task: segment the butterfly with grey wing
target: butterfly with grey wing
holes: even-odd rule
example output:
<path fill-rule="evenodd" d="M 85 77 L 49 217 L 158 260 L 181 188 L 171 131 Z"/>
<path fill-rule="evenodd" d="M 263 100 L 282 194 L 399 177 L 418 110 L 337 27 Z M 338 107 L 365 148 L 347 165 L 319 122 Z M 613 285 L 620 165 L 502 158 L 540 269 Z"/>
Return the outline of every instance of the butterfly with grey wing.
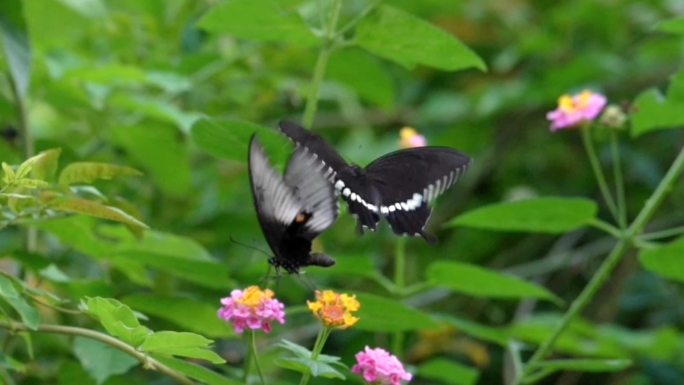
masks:
<path fill-rule="evenodd" d="M 382 156 L 375 160 L 365 167 L 361 167 L 347 163 L 334 148 L 327 143 L 322 137 L 292 122 L 282 121 L 278 124 L 280 131 L 300 147 L 314 154 L 317 160 L 324 168 L 325 175 L 348 205 L 350 213 L 356 216 L 361 230 L 366 229 L 375 230 L 381 217 L 385 217 L 394 232 L 400 235 L 421 236 L 433 244 L 437 240 L 424 229 L 432 212 L 428 205 L 455 183 L 465 172 L 472 162 L 470 157 L 453 149 L 445 147 L 419 147 L 399 150 Z"/>
<path fill-rule="evenodd" d="M 329 267 L 335 263 L 334 259 L 324 254 L 311 252 L 312 240 L 332 225 L 337 217 L 339 210 L 334 190 L 324 175 L 323 167 L 313 154 L 304 148 L 297 148 L 288 163 L 284 178 L 274 169 L 255 135 L 251 137 L 248 157 L 250 179 L 258 220 L 267 241 L 274 255 L 269 261 L 276 269 L 283 268 L 289 273 L 299 273 L 300 267 L 313 266 Z"/>

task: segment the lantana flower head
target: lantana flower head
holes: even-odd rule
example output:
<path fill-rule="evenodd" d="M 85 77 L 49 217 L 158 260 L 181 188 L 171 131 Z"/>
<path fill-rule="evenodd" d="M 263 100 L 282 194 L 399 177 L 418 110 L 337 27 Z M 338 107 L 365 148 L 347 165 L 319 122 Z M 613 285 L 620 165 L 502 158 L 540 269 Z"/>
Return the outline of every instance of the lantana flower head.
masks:
<path fill-rule="evenodd" d="M 412 379 L 412 375 L 405 370 L 398 358 L 381 348 L 370 349 L 367 345 L 364 350 L 355 355 L 357 362 L 352 368 L 352 372 L 361 375 L 367 383 L 374 385 L 400 385 L 402 380 L 407 382 Z"/>
<path fill-rule="evenodd" d="M 576 126 L 582 123 L 595 120 L 599 115 L 607 103 L 606 97 L 604 95 L 587 90 L 585 90 L 580 93 L 573 95 L 563 95 L 558 100 L 558 107 L 547 114 L 547 119 L 551 121 L 551 131 L 555 131 Z"/>
<path fill-rule="evenodd" d="M 276 321 L 281 324 L 285 324 L 285 317 L 284 306 L 281 302 L 274 298 L 274 293 L 269 289 L 262 290 L 257 286 L 250 286 L 243 290 L 233 290 L 230 296 L 221 299 L 222 306 L 217 313 L 219 317 L 233 324 L 235 332 L 239 334 L 243 333 L 245 329 L 258 330 L 262 330 L 268 334 L 271 330 L 271 322 Z"/>
<path fill-rule="evenodd" d="M 352 315 L 352 313 L 358 311 L 360 307 L 360 303 L 356 300 L 355 296 L 351 296 L 347 294 L 342 294 L 329 290 L 320 291 L 316 290 L 316 301 L 313 302 L 307 301 L 307 305 L 314 315 L 321 320 L 326 327 L 334 327 L 344 329 L 351 327 L 358 322 L 359 318 Z"/>
<path fill-rule="evenodd" d="M 405 148 L 422 147 L 427 145 L 426 138 L 418 133 L 414 128 L 409 127 L 405 127 L 400 130 L 400 147 Z"/>

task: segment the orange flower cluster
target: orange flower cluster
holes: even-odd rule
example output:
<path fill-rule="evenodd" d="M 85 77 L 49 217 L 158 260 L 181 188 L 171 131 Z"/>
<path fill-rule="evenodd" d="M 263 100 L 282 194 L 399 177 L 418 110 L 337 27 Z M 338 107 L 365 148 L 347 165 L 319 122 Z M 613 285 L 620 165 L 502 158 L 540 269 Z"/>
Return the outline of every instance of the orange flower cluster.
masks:
<path fill-rule="evenodd" d="M 351 296 L 346 294 L 340 294 L 330 290 L 320 291 L 316 290 L 316 302 L 307 301 L 308 306 L 312 313 L 323 322 L 324 326 L 332 328 L 333 327 L 344 329 L 351 327 L 358 322 L 359 318 L 352 315 L 352 313 L 358 311 L 360 307 L 360 303 L 356 300 L 355 296 Z"/>

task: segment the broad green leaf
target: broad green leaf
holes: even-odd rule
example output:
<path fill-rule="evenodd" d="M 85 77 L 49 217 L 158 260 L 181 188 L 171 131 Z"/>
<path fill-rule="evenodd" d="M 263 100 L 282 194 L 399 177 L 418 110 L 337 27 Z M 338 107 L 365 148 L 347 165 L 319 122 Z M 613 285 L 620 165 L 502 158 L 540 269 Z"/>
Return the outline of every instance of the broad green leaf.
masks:
<path fill-rule="evenodd" d="M 73 216 L 64 218 L 57 218 L 38 223 L 35 226 L 40 229 L 50 233 L 57 237 L 62 243 L 73 248 L 78 251 L 91 257 L 102 258 L 111 250 L 111 246 L 108 241 L 106 244 L 101 237 L 95 233 L 94 228 L 96 220 L 92 217 L 78 216 Z"/>
<path fill-rule="evenodd" d="M 676 240 L 666 245 L 651 249 L 643 249 L 639 255 L 639 259 L 644 268 L 649 271 L 669 279 L 684 283 L 684 237 L 681 237 Z"/>
<path fill-rule="evenodd" d="M 106 380 L 113 375 L 124 374 L 131 368 L 139 363 L 137 359 L 107 344 L 94 340 L 79 336 L 74 339 L 73 347 L 74 353 L 88 373 L 96 380 L 97 384 L 101 384 Z"/>
<path fill-rule="evenodd" d="M 59 183 L 63 185 L 68 185 L 82 183 L 91 183 L 98 179 L 110 180 L 116 177 L 125 176 L 142 176 L 143 174 L 139 171 L 130 167 L 98 162 L 74 162 L 66 166 L 61 172 L 59 178 Z"/>
<path fill-rule="evenodd" d="M 122 301 L 132 307 L 146 314 L 161 318 L 180 326 L 185 330 L 196 332 L 209 337 L 218 338 L 226 338 L 234 336 L 233 328 L 217 317 L 217 310 L 220 305 L 218 300 L 213 304 L 203 302 L 187 298 L 167 297 L 156 295 L 131 295 L 133 296 L 124 297 Z"/>
<path fill-rule="evenodd" d="M 137 163 L 143 169 L 149 172 L 154 181 L 156 186 L 169 195 L 185 197 L 191 186 L 191 176 L 189 156 L 186 142 L 175 127 L 154 122 L 148 122 L 144 126 L 122 127 L 116 127 L 111 130 L 113 142 L 123 147 L 128 153 L 131 159 Z"/>
<path fill-rule="evenodd" d="M 216 6 L 199 22 L 199 26 L 213 33 L 224 33 L 240 38 L 269 41 L 283 41 L 299 45 L 308 46 L 317 44 L 319 39 L 314 36 L 307 25 L 297 13 L 287 11 L 275 0 L 233 0 Z"/>
<path fill-rule="evenodd" d="M 565 233 L 585 226 L 595 218 L 597 213 L 597 206 L 595 202 L 587 199 L 579 198 L 565 198 L 545 197 L 519 201 L 500 203 L 484 206 L 465 213 L 451 221 L 449 225 L 461 226 L 501 231 L 512 231 L 550 233 Z"/>
<path fill-rule="evenodd" d="M 360 22 L 357 28 L 355 41 L 358 45 L 372 53 L 411 68 L 419 64 L 449 71 L 454 71 L 472 67 L 485 71 L 486 67 L 485 63 L 471 50 L 451 34 L 426 21 L 406 12 L 388 5 L 384 5 Z"/>
<path fill-rule="evenodd" d="M 210 349 L 211 345 L 213 341 L 205 337 L 198 334 L 186 332 L 164 331 L 160 331 L 148 336 L 139 348 L 149 353 L 154 353 L 186 357 L 206 360 L 215 364 L 225 363 L 223 359 Z"/>
<path fill-rule="evenodd" d="M 534 367 L 546 370 L 551 372 L 562 371 L 600 372 L 612 372 L 621 371 L 631 366 L 633 361 L 629 359 L 559 359 L 557 360 L 552 360 L 542 361 Z"/>
<path fill-rule="evenodd" d="M 23 323 L 32 330 L 36 330 L 40 324 L 41 318 L 36 308 L 29 304 L 19 291 L 18 292 L 12 280 L 12 279 L 0 273 L 0 298 L 9 304 L 19 315 Z"/>
<path fill-rule="evenodd" d="M 26 24 L 23 13 L 23 1 L 19 0 L 4 0 L 0 2 L 0 39 L 2 42 L 4 55 L 8 65 L 11 78 L 17 89 L 18 95 L 23 99 L 27 95 L 31 79 L 32 55 Z"/>
<path fill-rule="evenodd" d="M 295 356 L 308 359 L 312 357 L 312 352 L 306 348 L 302 346 L 287 340 L 283 339 L 276 345 L 295 354 Z M 317 361 L 325 363 L 334 364 L 342 367 L 346 367 L 341 361 L 341 357 L 327 355 L 323 354 L 319 354 Z"/>
<path fill-rule="evenodd" d="M 448 315 L 437 314 L 434 317 L 438 320 L 454 327 L 456 330 L 473 337 L 485 341 L 495 343 L 501 346 L 506 346 L 508 342 L 509 338 L 506 330 L 480 324 L 464 318 Z"/>
<path fill-rule="evenodd" d="M 98 218 L 111 220 L 133 226 L 143 228 L 149 228 L 146 224 L 116 207 L 108 206 L 98 202 L 79 198 L 66 198 L 68 199 L 58 201 L 57 203 L 51 206 L 55 210 L 72 213 L 86 215 Z"/>
<path fill-rule="evenodd" d="M 111 258 L 117 261 L 128 261 L 141 263 L 169 273 L 177 277 L 206 287 L 218 289 L 224 289 L 232 286 L 229 276 L 228 268 L 225 264 L 213 261 L 196 260 L 169 255 L 158 254 L 133 251 L 116 251 L 112 253 Z"/>
<path fill-rule="evenodd" d="M 147 79 L 144 71 L 138 67 L 129 65 L 113 64 L 106 65 L 78 67 L 65 74 L 65 80 L 75 79 L 81 82 L 85 82 L 94 83 L 98 85 L 112 86 L 119 85 L 136 85 L 141 83 L 145 83 Z"/>
<path fill-rule="evenodd" d="M 126 252 L 142 252 L 146 253 L 173 256 L 186 259 L 208 261 L 214 262 L 215 260 L 205 248 L 196 241 L 188 237 L 179 236 L 174 234 L 151 230 L 146 231 L 143 238 L 140 240 L 128 237 L 123 238 L 129 234 L 120 231 L 123 229 L 119 228 L 112 228 L 107 233 L 125 241 L 117 251 Z"/>
<path fill-rule="evenodd" d="M 344 380 L 346 377 L 336 369 L 329 364 L 308 358 L 296 357 L 281 357 L 274 360 L 274 362 L 277 366 L 304 374 L 309 373 L 312 377 L 335 378 Z"/>
<path fill-rule="evenodd" d="M 659 23 L 657 27 L 658 30 L 665 32 L 677 34 L 684 34 L 684 18 L 676 18 L 674 19 L 666 20 Z"/>
<path fill-rule="evenodd" d="M 487 298 L 513 298 L 517 299 L 528 298 L 538 298 L 560 303 L 560 299 L 552 293 L 541 287 L 518 278 L 504 274 L 478 266 L 464 263 L 439 261 L 431 264 L 428 268 L 426 274 L 430 282 L 435 285 L 473 296 Z"/>
<path fill-rule="evenodd" d="M 62 363 L 59 367 L 57 378 L 57 385 L 72 385 L 76 384 L 83 385 L 97 385 L 94 379 L 93 380 L 82 364 L 77 361 L 69 360 Z"/>
<path fill-rule="evenodd" d="M 186 361 L 166 356 L 157 355 L 153 355 L 155 359 L 167 366 L 186 375 L 187 376 L 208 385 L 243 385 L 243 383 L 229 378 L 220 374 L 215 371 L 193 363 Z"/>
<path fill-rule="evenodd" d="M 119 107 L 117 108 L 125 109 L 127 114 L 139 114 L 162 122 L 174 124 L 185 133 L 189 133 L 191 127 L 195 121 L 201 117 L 200 113 L 184 111 L 168 101 L 163 101 L 156 98 L 126 95 L 118 95 L 110 100 L 109 105 Z"/>
<path fill-rule="evenodd" d="M 362 99 L 375 104 L 381 107 L 388 108 L 394 104 L 395 94 L 395 89 L 393 81 L 388 72 L 378 61 L 367 53 L 359 50 L 342 50 L 334 53 L 328 65 L 326 73 L 327 78 L 337 81 L 353 89 Z"/>
<path fill-rule="evenodd" d="M 273 164 L 282 164 L 291 152 L 286 139 L 274 129 L 261 126 L 250 122 L 232 119 L 213 119 L 208 118 L 197 121 L 192 128 L 192 137 L 196 144 L 205 151 L 217 157 L 245 162 L 247 161 L 247 152 L 251 136 L 256 133 L 260 142 L 265 147 Z"/>
<path fill-rule="evenodd" d="M 93 298 L 86 298 L 82 303 L 87 312 L 99 320 L 108 333 L 136 347 L 143 343 L 148 336 L 152 334 L 152 331 L 146 327 L 142 326 L 133 312 L 129 307 L 114 299 L 108 298 L 95 297 Z"/>
<path fill-rule="evenodd" d="M 631 132 L 632 136 L 637 136 L 657 130 L 679 128 L 684 126 L 684 115 L 680 114 L 684 106 L 684 71 L 681 71 L 672 78 L 666 97 L 659 90 L 654 88 L 646 90 L 639 95 L 634 102 L 632 118 L 632 128 Z"/>
<path fill-rule="evenodd" d="M 58 162 L 62 149 L 56 148 L 43 151 L 26 161 L 31 163 L 31 176 L 36 179 L 47 181 L 53 180 L 55 174 L 58 166 Z"/>
<path fill-rule="evenodd" d="M 434 328 L 437 324 L 429 315 L 419 310 L 412 308 L 401 302 L 392 299 L 365 293 L 357 294 L 357 298 L 361 305 L 359 312 L 356 314 L 360 319 L 354 328 L 363 330 L 383 332 L 394 332 Z"/>
<path fill-rule="evenodd" d="M 432 380 L 436 380 L 451 385 L 472 385 L 476 384 L 479 377 L 479 371 L 475 369 L 455 361 L 441 358 L 433 359 L 421 365 L 418 370 L 418 376 Z"/>

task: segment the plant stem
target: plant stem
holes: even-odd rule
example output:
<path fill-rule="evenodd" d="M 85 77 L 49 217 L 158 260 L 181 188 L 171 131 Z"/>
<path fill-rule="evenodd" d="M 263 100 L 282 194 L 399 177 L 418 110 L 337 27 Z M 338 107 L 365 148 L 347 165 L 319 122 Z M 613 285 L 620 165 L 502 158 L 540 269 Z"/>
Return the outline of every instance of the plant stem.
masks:
<path fill-rule="evenodd" d="M 632 245 L 636 236 L 641 233 L 665 198 L 668 192 L 672 190 L 674 183 L 684 170 L 684 148 L 682 148 L 666 174 L 652 194 L 647 200 L 638 215 L 601 265 L 590 281 L 580 294 L 572 303 L 570 307 L 554 330 L 538 348 L 526 364 L 520 376 L 514 381 L 515 385 L 523 383 L 535 376 L 531 371 L 551 350 L 558 338 L 576 316 L 581 313 L 609 277 L 612 271 Z"/>
<path fill-rule="evenodd" d="M 18 127 L 22 140 L 24 152 L 24 159 L 27 159 L 35 155 L 35 147 L 32 133 L 30 127 L 26 103 L 26 99 L 21 94 L 13 76 L 9 75 L 10 83 L 13 96 L 16 106 L 18 121 Z M 25 247 L 27 252 L 31 253 L 36 251 L 37 247 L 37 229 L 28 226 L 25 230 Z"/>
<path fill-rule="evenodd" d="M 311 358 L 315 361 L 320 354 L 328 338 L 332 331 L 332 329 L 327 327 L 320 330 L 318 334 L 312 350 L 312 354 Z M 308 372 L 303 374 L 299 385 L 307 385 L 311 377 L 310 373 Z"/>
<path fill-rule="evenodd" d="M 619 239 L 623 236 L 622 234 L 623 230 L 617 228 L 610 224 L 599 219 L 594 219 L 588 224 L 607 233 Z"/>
<path fill-rule="evenodd" d="M 265 383 L 263 374 L 259 360 L 257 351 L 256 336 L 256 331 L 252 329 L 251 334 L 251 349 L 250 349 L 252 357 L 253 360 L 259 377 L 262 385 L 263 385 L 267 384 Z"/>
<path fill-rule="evenodd" d="M 172 378 L 182 385 L 194 385 L 195 383 L 182 374 L 156 360 L 145 353 L 137 350 L 136 348 L 115 338 L 103 333 L 88 329 L 61 325 L 45 324 L 40 325 L 37 330 L 32 330 L 26 325 L 18 322 L 4 321 L 0 321 L 0 327 L 13 331 L 40 332 L 70 335 L 85 337 L 101 342 L 132 356 L 137 359 L 142 363 L 144 368 L 154 370 L 164 374 Z"/>
<path fill-rule="evenodd" d="M 401 296 L 403 293 L 406 286 L 406 238 L 401 237 L 396 241 L 395 254 L 395 259 L 394 282 L 397 291 L 396 295 Z M 392 350 L 395 355 L 401 358 L 403 349 L 404 339 L 404 334 L 401 330 L 394 333 L 392 341 Z"/>
<path fill-rule="evenodd" d="M 618 218 L 618 224 L 621 229 L 625 229 L 627 225 L 627 216 L 625 198 L 623 174 L 622 171 L 618 137 L 616 131 L 611 131 L 611 151 L 614 175 L 614 181 L 616 190 Z"/>
<path fill-rule="evenodd" d="M 655 240 L 675 236 L 684 233 L 684 226 L 679 226 L 673 228 L 662 230 L 644 234 L 639 236 L 639 240 Z"/>
<path fill-rule="evenodd" d="M 601 169 L 591 138 L 590 126 L 586 125 L 581 127 L 581 134 L 584 146 L 590 163 L 604 200 L 606 203 L 615 221 L 619 223 L 619 217 L 617 209 L 609 188 L 604 175 Z"/>
<path fill-rule="evenodd" d="M 330 19 L 327 21 L 325 33 L 322 39 L 322 46 L 315 65 L 314 71 L 306 101 L 304 115 L 302 121 L 303 126 L 310 129 L 312 127 L 317 110 L 319 98 L 320 90 L 328 63 L 330 57 L 335 48 L 335 42 L 337 34 L 336 29 L 342 4 L 342 0 L 335 0 L 333 4 L 333 9 Z"/>

